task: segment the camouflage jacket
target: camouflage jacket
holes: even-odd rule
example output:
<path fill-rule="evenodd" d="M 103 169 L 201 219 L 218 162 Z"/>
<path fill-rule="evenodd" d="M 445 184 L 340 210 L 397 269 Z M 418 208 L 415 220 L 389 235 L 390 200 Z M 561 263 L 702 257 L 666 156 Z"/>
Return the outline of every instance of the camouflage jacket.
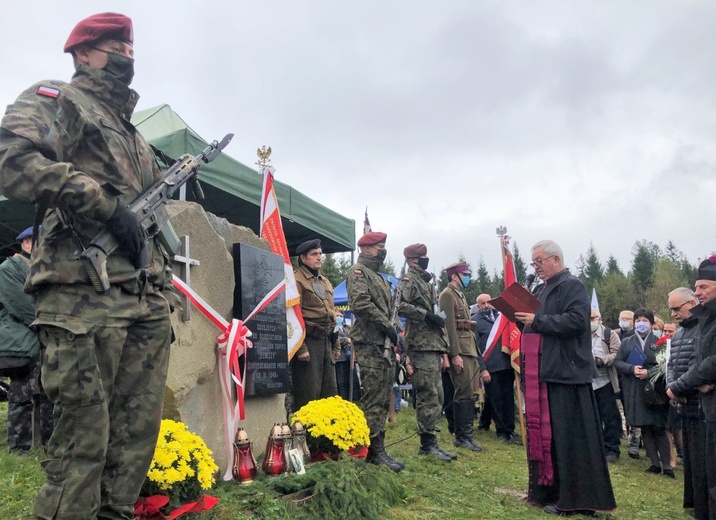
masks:
<path fill-rule="evenodd" d="M 478 357 L 476 337 L 473 330 L 458 330 L 457 325 L 458 320 L 470 322 L 470 313 L 469 306 L 463 293 L 455 289 L 449 284 L 441 293 L 439 297 L 439 303 L 440 309 L 446 314 L 445 325 L 449 340 L 449 356 L 452 357 L 459 355 L 466 356 Z"/>
<path fill-rule="evenodd" d="M 17 253 L 0 264 L 0 339 L 0 356 L 36 358 L 40 352 L 40 344 L 36 333 L 30 326 L 35 318 L 35 309 L 34 298 L 22 290 L 29 271 L 28 259 Z"/>
<path fill-rule="evenodd" d="M 89 278 L 78 256 L 110 218 L 118 203 L 128 204 L 157 179 L 160 171 L 151 148 L 129 120 L 139 96 L 102 70 L 80 65 L 69 84 L 59 81 L 46 81 L 31 86 L 8 108 L 0 126 L 0 190 L 7 198 L 33 204 L 46 211 L 41 232 L 32 257 L 27 289 L 33 291 L 45 284 L 90 284 Z M 111 283 L 122 284 L 130 291 L 134 290 L 141 272 L 132 266 L 126 253 L 120 248 L 108 258 L 107 267 Z M 156 244 L 150 242 L 151 266 L 145 270 L 148 280 L 161 288 L 170 274 L 167 258 Z"/>
<path fill-rule="evenodd" d="M 432 297 L 432 288 L 428 281 L 432 279 L 431 275 L 418 266 L 410 266 L 405 278 L 400 282 L 401 300 L 398 311 L 400 315 L 406 318 L 405 341 L 407 351 L 432 351 L 447 352 L 447 343 L 444 338 L 443 331 L 434 325 L 425 321 L 426 312 L 433 312 Z"/>
<path fill-rule="evenodd" d="M 350 335 L 353 342 L 358 343 L 383 346 L 386 337 L 384 332 L 391 325 L 390 321 L 391 307 L 392 302 L 391 297 L 390 285 L 378 272 L 379 265 L 375 258 L 360 253 L 356 264 L 349 269 L 346 282 L 350 309 L 354 317 L 352 324 Z"/>

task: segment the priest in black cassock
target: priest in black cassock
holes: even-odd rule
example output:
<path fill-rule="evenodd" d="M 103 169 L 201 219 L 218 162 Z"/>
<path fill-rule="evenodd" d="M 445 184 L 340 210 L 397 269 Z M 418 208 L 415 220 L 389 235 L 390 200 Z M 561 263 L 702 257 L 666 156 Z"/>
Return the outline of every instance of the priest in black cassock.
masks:
<path fill-rule="evenodd" d="M 546 512 L 554 514 L 583 513 L 614 510 L 616 506 L 606 458 L 597 406 L 591 384 L 596 368 L 592 353 L 590 333 L 590 300 L 584 285 L 565 268 L 562 250 L 555 242 L 544 240 L 532 246 L 532 264 L 538 277 L 544 282 L 535 288 L 534 295 L 542 304 L 534 313 L 518 312 L 514 316 L 522 328 L 523 381 L 527 416 L 529 485 L 527 502 L 543 507 Z"/>

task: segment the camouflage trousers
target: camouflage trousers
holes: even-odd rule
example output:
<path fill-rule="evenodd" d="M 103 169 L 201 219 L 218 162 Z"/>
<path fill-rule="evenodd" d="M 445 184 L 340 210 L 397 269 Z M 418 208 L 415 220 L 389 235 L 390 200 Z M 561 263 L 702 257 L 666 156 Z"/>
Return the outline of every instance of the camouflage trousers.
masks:
<path fill-rule="evenodd" d="M 42 389 L 39 382 L 39 364 L 24 377 L 10 378 L 8 394 L 7 431 L 7 448 L 9 452 L 30 450 L 34 445 L 46 446 L 53 429 L 53 405 Z M 34 435 L 39 432 L 39 439 Z"/>
<path fill-rule="evenodd" d="M 162 293 L 129 294 L 114 286 L 105 294 L 97 294 L 91 286 L 53 286 L 39 293 L 36 306 L 39 326 L 39 337 L 43 347 L 42 380 L 46 393 L 55 405 L 56 425 L 47 447 L 48 458 L 43 463 L 46 481 L 37 494 L 33 514 L 40 519 L 133 519 L 133 507 L 152 459 L 161 420 L 164 387 L 166 379 L 171 331 L 169 305 Z"/>
<path fill-rule="evenodd" d="M 395 355 L 391 352 L 390 362 L 383 357 L 383 346 L 360 344 L 354 344 L 357 361 L 360 367 L 361 381 L 363 390 L 359 405 L 366 418 L 370 432 L 371 438 L 384 430 L 389 408 L 395 376 Z"/>
<path fill-rule="evenodd" d="M 293 413 L 310 401 L 337 395 L 336 375 L 332 355 L 331 343 L 328 337 L 319 339 L 306 336 L 304 343 L 308 349 L 310 357 L 308 361 L 300 361 L 296 354 L 290 362 L 291 370 L 293 405 Z"/>
<path fill-rule="evenodd" d="M 436 426 L 442 415 L 443 397 L 442 375 L 440 364 L 442 353 L 434 351 L 411 351 L 409 355 L 414 371 L 412 378 L 412 383 L 416 398 L 416 409 L 419 434 L 434 434 Z"/>

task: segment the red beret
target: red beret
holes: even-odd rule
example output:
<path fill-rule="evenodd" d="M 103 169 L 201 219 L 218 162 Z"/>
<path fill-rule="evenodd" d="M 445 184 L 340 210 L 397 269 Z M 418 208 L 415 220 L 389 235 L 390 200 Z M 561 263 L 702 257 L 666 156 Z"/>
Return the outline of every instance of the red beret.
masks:
<path fill-rule="evenodd" d="M 408 246 L 404 249 L 403 253 L 406 258 L 415 258 L 422 257 L 427 255 L 427 248 L 425 244 L 420 243 L 416 243 Z"/>
<path fill-rule="evenodd" d="M 78 45 L 103 40 L 117 40 L 133 44 L 133 31 L 131 19 L 124 15 L 116 13 L 107 12 L 93 15 L 80 21 L 74 28 L 70 34 L 64 48 L 64 52 L 69 52 Z"/>
<path fill-rule="evenodd" d="M 452 264 L 445 269 L 445 271 L 449 279 L 453 274 L 462 273 L 466 273 L 467 275 L 471 275 L 471 271 L 470 271 L 468 266 L 467 266 L 466 262 L 459 262 Z"/>
<path fill-rule="evenodd" d="M 382 232 L 374 232 L 372 231 L 365 234 L 358 240 L 357 245 L 360 246 L 368 246 L 377 244 L 385 242 L 387 238 L 387 234 Z"/>

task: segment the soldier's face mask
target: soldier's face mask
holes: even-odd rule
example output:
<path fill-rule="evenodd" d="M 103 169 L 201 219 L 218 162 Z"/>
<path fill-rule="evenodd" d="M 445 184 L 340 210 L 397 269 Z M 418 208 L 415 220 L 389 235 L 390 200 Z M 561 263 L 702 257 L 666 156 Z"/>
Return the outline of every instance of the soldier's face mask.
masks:
<path fill-rule="evenodd" d="M 94 47 L 92 49 L 105 53 L 107 56 L 107 63 L 102 69 L 122 83 L 128 86 L 131 84 L 134 74 L 134 59 L 121 54 Z"/>
<path fill-rule="evenodd" d="M 417 262 L 418 266 L 425 270 L 428 268 L 429 262 L 429 258 L 425 257 L 420 257 L 422 258 L 418 258 Z"/>
<path fill-rule="evenodd" d="M 108 60 L 103 69 L 122 83 L 128 86 L 131 84 L 134 74 L 134 59 L 115 53 L 108 52 L 107 55 Z"/>
<path fill-rule="evenodd" d="M 378 249 L 377 252 L 376 257 L 380 263 L 384 262 L 387 256 L 387 250 L 383 249 Z"/>

